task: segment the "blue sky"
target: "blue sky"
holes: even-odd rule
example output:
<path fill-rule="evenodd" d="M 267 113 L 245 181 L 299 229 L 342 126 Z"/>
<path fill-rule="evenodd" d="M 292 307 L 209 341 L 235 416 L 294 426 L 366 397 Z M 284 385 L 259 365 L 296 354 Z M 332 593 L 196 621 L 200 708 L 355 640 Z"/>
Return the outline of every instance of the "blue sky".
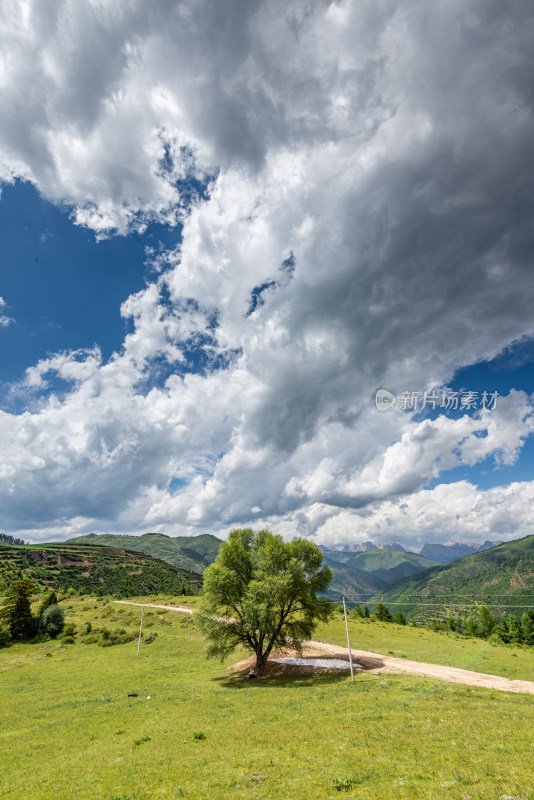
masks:
<path fill-rule="evenodd" d="M 534 532 L 534 315 L 532 207 L 534 115 L 530 75 L 530 44 L 521 7 L 490 10 L 470 0 L 431 8 L 421 0 L 394 9 L 388 2 L 291 4 L 231 0 L 222 7 L 200 1 L 184 16 L 183 4 L 170 2 L 165 9 L 117 0 L 113 15 L 89 2 L 71 0 L 47 12 L 25 0 L 8 16 L 0 129 L 0 456 L 0 529 L 35 540 L 61 540 L 85 532 L 225 533 L 233 527 L 260 526 L 326 544 L 394 540 L 416 547 L 425 541 L 511 539 Z M 436 387 L 441 391 L 500 393 L 493 411 L 377 410 L 373 399 L 378 388 L 422 393 Z"/>
<path fill-rule="evenodd" d="M 138 233 L 97 241 L 94 232 L 73 224 L 70 208 L 46 202 L 32 184 L 18 181 L 11 185 L 3 185 L 0 203 L 1 271 L 1 296 L 9 299 L 9 313 L 17 322 L 3 330 L 0 375 L 3 385 L 21 381 L 25 369 L 54 352 L 99 346 L 106 358 L 121 347 L 127 326 L 120 314 L 120 305 L 131 294 L 143 288 L 152 271 L 145 248 L 159 249 L 171 246 L 179 240 L 180 229 L 152 223 L 142 235 Z"/>

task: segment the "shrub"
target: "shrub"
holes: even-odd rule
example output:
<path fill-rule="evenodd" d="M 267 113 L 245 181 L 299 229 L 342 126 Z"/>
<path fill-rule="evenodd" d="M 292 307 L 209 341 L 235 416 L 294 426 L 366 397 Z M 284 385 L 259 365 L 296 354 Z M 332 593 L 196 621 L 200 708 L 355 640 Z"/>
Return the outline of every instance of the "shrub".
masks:
<path fill-rule="evenodd" d="M 6 646 L 11 639 L 11 634 L 10 627 L 6 623 L 0 622 L 0 648 Z"/>
<path fill-rule="evenodd" d="M 62 607 L 56 604 L 51 606 L 46 609 L 40 620 L 39 627 L 40 632 L 48 635 L 52 638 L 54 638 L 61 633 L 64 627 L 64 611 Z"/>
<path fill-rule="evenodd" d="M 68 624 L 64 626 L 63 633 L 64 637 L 72 637 L 76 635 L 76 627 L 74 623 L 68 623 Z"/>
<path fill-rule="evenodd" d="M 478 637 L 480 634 L 480 632 L 477 620 L 473 616 L 469 616 L 466 622 L 465 628 L 465 632 L 467 636 L 474 637 Z"/>
<path fill-rule="evenodd" d="M 107 631 L 104 637 L 104 630 L 102 633 L 102 639 L 98 642 L 99 646 L 105 647 L 127 643 L 136 638 L 136 634 L 132 633 L 128 633 L 125 629 L 120 629 L 113 631 Z"/>
<path fill-rule="evenodd" d="M 92 635 L 86 635 L 82 637 L 81 641 L 85 644 L 93 644 L 98 643 L 99 639 L 98 635 L 94 634 L 90 634 Z"/>
<path fill-rule="evenodd" d="M 40 605 L 37 613 L 40 618 L 47 608 L 53 605 L 56 605 L 58 601 L 57 596 L 55 591 L 51 591 L 43 600 Z"/>

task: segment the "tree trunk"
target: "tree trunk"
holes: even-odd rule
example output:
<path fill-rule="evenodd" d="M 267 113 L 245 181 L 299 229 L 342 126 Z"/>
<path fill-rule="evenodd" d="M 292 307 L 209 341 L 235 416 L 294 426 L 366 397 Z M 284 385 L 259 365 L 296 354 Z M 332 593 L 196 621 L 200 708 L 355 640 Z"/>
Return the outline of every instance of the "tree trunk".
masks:
<path fill-rule="evenodd" d="M 256 655 L 256 672 L 259 676 L 263 674 L 266 664 L 267 660 L 267 656 L 265 653 L 257 652 Z"/>

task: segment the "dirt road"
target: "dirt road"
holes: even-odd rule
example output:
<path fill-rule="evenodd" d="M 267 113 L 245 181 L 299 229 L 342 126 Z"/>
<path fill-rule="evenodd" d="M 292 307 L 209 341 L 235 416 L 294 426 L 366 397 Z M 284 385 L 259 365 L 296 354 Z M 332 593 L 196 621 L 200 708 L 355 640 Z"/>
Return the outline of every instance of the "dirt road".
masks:
<path fill-rule="evenodd" d="M 457 683 L 482 687 L 502 691 L 526 693 L 534 694 L 534 682 L 521 680 L 513 680 L 497 676 L 451 667 L 416 661 L 352 649 L 352 658 L 368 671 L 411 674 Z M 307 655 L 324 653 L 340 656 L 347 656 L 348 652 L 346 648 L 310 640 L 307 644 Z"/>
<path fill-rule="evenodd" d="M 194 609 L 184 606 L 177 606 L 161 605 L 150 603 L 138 603 L 134 602 L 117 600 L 113 600 L 112 602 L 117 603 L 137 606 L 142 607 L 148 607 L 162 609 L 184 613 L 192 614 Z"/>
<path fill-rule="evenodd" d="M 534 694 L 534 682 L 522 680 L 513 680 L 501 677 L 467 670 L 383 655 L 366 651 L 352 649 L 352 658 L 368 671 L 384 673 L 411 674 L 451 682 L 503 691 Z M 348 658 L 347 648 L 316 641 L 306 641 L 304 649 L 307 656 L 326 654 Z M 140 606 L 146 606 L 184 613 L 193 614 L 193 609 L 183 606 L 175 606 L 134 603 L 127 601 L 112 601 L 118 603 Z"/>

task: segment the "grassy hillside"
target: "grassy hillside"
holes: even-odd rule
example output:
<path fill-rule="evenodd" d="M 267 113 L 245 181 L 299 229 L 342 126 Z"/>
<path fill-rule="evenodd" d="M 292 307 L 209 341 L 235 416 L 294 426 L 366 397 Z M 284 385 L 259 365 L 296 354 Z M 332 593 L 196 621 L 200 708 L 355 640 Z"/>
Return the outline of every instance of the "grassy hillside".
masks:
<path fill-rule="evenodd" d="M 370 573 L 381 581 L 383 586 L 393 583 L 402 578 L 410 576 L 434 566 L 438 563 L 419 555 L 407 552 L 380 549 L 357 553 L 338 551 L 334 556 L 329 553 L 329 557 L 349 567 Z"/>
<path fill-rule="evenodd" d="M 0 593 L 4 592 L 11 581 L 24 576 L 32 578 L 39 586 L 56 589 L 67 584 L 81 594 L 120 594 L 127 596 L 164 591 L 179 594 L 184 582 L 198 591 L 201 581 L 198 575 L 180 569 L 142 553 L 138 553 L 116 548 L 65 543 L 21 546 L 0 544 Z"/>
<path fill-rule="evenodd" d="M 0 706 L 4 712 L 0 736 L 0 795 L 3 800 L 112 800 L 237 800 L 244 797 L 253 800 L 328 800 L 335 797 L 389 800 L 464 800 L 497 800 L 502 797 L 533 800 L 534 696 L 503 693 L 404 675 L 357 674 L 354 685 L 346 674 L 297 676 L 235 682 L 226 668 L 240 657 L 239 653 L 222 665 L 202 658 L 203 643 L 192 620 L 173 613 L 145 612 L 145 621 L 157 638 L 136 656 L 137 642 L 107 648 L 81 643 L 86 622 L 135 631 L 141 609 L 111 609 L 100 603 L 72 603 L 66 612 L 79 631 L 75 644 L 45 648 L 38 644 L 18 644 L 0 651 Z M 426 649 L 447 647 L 449 637 L 392 626 L 350 624 L 354 641 L 374 629 L 374 651 L 388 652 L 392 627 L 407 638 L 426 636 Z M 499 648 L 515 670 L 515 651 Z M 341 622 L 324 632 L 337 638 Z"/>
<path fill-rule="evenodd" d="M 499 546 L 428 570 L 413 577 L 401 581 L 385 590 L 376 600 L 381 599 L 396 611 L 401 610 L 410 615 L 422 620 L 435 617 L 444 618 L 449 610 L 458 612 L 478 604 L 487 605 L 494 615 L 503 616 L 509 613 L 520 613 L 525 609 L 520 606 L 534 607 L 534 536 L 529 536 Z"/>
<path fill-rule="evenodd" d="M 90 534 L 71 539 L 68 543 L 112 546 L 145 553 L 156 558 L 161 559 L 182 569 L 201 574 L 207 566 L 215 560 L 221 540 L 210 534 L 205 534 L 189 537 L 170 537 L 157 533 L 148 533 L 141 536 L 102 534 Z"/>
<path fill-rule="evenodd" d="M 341 600 L 343 596 L 347 596 L 351 598 L 350 606 L 357 602 L 365 603 L 368 598 L 385 586 L 384 581 L 372 574 L 345 564 L 342 564 L 325 555 L 324 562 L 330 566 L 333 572 L 333 579 L 325 595 L 337 601 Z"/>

